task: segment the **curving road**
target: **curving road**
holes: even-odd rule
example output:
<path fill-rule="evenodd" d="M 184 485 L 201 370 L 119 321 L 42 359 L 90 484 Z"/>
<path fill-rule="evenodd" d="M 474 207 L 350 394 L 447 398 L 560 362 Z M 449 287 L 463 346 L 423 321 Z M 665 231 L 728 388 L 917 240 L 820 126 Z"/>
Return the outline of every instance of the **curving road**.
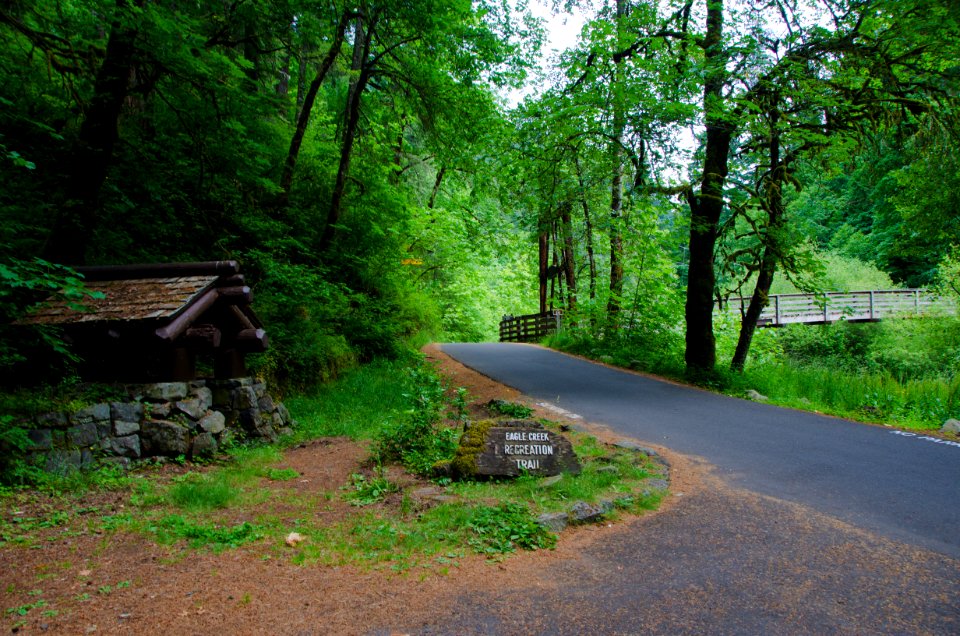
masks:
<path fill-rule="evenodd" d="M 535 346 L 510 344 L 449 344 L 441 349 L 466 365 L 529 396 L 546 401 L 619 432 L 706 461 L 712 473 L 681 497 L 677 488 L 666 509 L 618 528 L 592 529 L 597 538 L 554 558 L 518 557 L 490 569 L 480 582 L 451 581 L 446 597 L 422 612 L 409 611 L 375 633 L 520 635 L 539 634 L 960 634 L 960 446 L 897 434 L 891 430 L 734 399 L 612 369 Z"/>
<path fill-rule="evenodd" d="M 727 397 L 618 370 L 536 346 L 509 344 L 446 344 L 443 351 L 468 366 L 531 397 L 547 401 L 624 434 L 663 445 L 675 451 L 705 458 L 735 486 L 806 506 L 872 532 L 960 558 L 960 444 L 942 444 L 917 436 L 909 437 L 884 428 Z"/>

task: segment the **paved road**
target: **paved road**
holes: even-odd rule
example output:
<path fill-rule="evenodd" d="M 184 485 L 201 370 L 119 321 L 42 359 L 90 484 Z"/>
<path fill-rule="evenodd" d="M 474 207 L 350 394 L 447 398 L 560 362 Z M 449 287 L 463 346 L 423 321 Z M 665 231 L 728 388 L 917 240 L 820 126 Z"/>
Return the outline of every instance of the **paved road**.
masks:
<path fill-rule="evenodd" d="M 531 345 L 443 345 L 444 352 L 494 379 L 627 435 L 672 449 L 683 473 L 665 510 L 620 526 L 589 528 L 562 544 L 558 554 L 523 554 L 491 567 L 480 580 L 451 578 L 446 595 L 422 611 L 406 607 L 390 625 L 382 625 L 371 634 L 468 635 L 502 636 L 608 634 L 851 634 L 960 634 L 960 449 L 874 427 L 733 399 L 621 372 Z"/>
<path fill-rule="evenodd" d="M 446 344 L 441 350 L 468 366 L 527 395 L 547 401 L 627 435 L 707 459 L 730 485 L 800 505 L 884 537 L 927 549 L 955 559 L 960 558 L 960 447 L 896 434 L 892 430 L 726 397 L 612 369 L 535 346 L 511 344 Z"/>

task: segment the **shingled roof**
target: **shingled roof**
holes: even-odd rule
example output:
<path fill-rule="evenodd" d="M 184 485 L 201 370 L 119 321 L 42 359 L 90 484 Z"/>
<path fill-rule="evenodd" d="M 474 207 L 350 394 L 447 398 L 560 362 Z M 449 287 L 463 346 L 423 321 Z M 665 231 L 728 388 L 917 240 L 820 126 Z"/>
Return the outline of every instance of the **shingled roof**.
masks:
<path fill-rule="evenodd" d="M 73 308 L 77 305 L 62 299 L 45 304 L 24 321 L 35 324 L 59 324 L 84 322 L 154 320 L 172 319 L 215 287 L 218 276 L 184 276 L 167 278 L 140 278 L 125 280 L 113 280 L 93 281 L 86 283 L 87 290 L 101 294 L 103 298 L 85 299 L 82 303 L 83 311 Z"/>
<path fill-rule="evenodd" d="M 138 349 L 148 349 L 154 353 L 165 346 L 189 354 L 191 370 L 196 353 L 204 351 L 231 355 L 234 362 L 230 365 L 237 373 L 244 353 L 265 351 L 269 343 L 261 322 L 251 308 L 252 291 L 245 283 L 236 261 L 212 261 L 206 262 L 84 267 L 76 269 L 84 276 L 86 287 L 102 298 L 85 298 L 80 304 L 62 299 L 52 300 L 21 320 L 21 324 L 59 325 L 73 342 L 92 356 L 99 350 L 112 350 L 111 362 L 119 356 L 135 360 Z M 178 371 L 176 375 L 183 376 L 187 371 Z"/>

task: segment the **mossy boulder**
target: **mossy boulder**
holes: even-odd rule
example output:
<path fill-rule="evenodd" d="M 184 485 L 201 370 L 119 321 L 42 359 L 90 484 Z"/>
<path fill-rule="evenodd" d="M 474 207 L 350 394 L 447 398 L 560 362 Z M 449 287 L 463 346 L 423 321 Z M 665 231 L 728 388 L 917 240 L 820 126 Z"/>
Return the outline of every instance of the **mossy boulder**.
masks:
<path fill-rule="evenodd" d="M 581 468 L 569 440 L 561 434 L 545 429 L 541 422 L 533 420 L 482 420 L 468 425 L 461 438 L 459 446 L 451 465 L 452 473 L 459 479 L 471 479 L 481 477 L 514 477 L 523 474 L 550 476 L 565 472 L 577 474 Z"/>

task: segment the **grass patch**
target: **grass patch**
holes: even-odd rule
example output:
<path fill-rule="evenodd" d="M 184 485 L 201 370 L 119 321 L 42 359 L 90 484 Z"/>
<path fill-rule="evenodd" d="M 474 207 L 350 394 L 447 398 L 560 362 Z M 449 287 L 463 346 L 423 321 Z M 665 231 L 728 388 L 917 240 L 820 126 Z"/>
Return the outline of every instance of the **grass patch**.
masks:
<path fill-rule="evenodd" d="M 938 429 L 947 418 L 960 416 L 960 377 L 903 380 L 882 373 L 854 373 L 816 366 L 781 364 L 748 369 L 740 382 L 770 398 L 773 403 L 846 417 L 893 425 L 909 429 L 930 431 Z"/>
<path fill-rule="evenodd" d="M 116 482 L 131 493 L 125 511 L 89 512 L 82 530 L 104 534 L 104 551 L 115 532 L 137 532 L 161 544 L 219 552 L 260 541 L 266 557 L 276 556 L 299 563 L 353 564 L 404 572 L 418 567 L 428 573 L 446 573 L 468 554 L 498 555 L 518 550 L 551 548 L 557 539 L 535 521 L 538 513 L 568 510 L 575 501 L 616 500 L 619 510 L 640 511 L 656 506 L 661 489 L 644 493 L 644 482 L 655 476 L 656 468 L 645 456 L 624 451 L 613 452 L 583 434 L 570 434 L 583 465 L 582 473 L 548 481 L 527 475 L 514 480 L 450 483 L 449 478 L 437 478 L 434 485 L 449 502 L 426 499 L 413 491 L 428 485 L 408 474 L 396 483 L 381 466 L 390 461 L 402 464 L 410 473 L 433 477 L 435 466 L 453 456 L 466 408 L 466 391 L 446 386 L 428 364 L 407 362 L 378 362 L 350 373 L 336 383 L 308 396 L 286 401 L 301 425 L 289 444 L 332 435 L 371 441 L 373 471 L 357 470 L 339 489 L 310 494 L 267 485 L 299 478 L 299 472 L 282 466 L 283 450 L 279 445 L 231 447 L 228 461 L 170 477 L 168 469 L 146 469 Z M 0 533 L 4 541 L 35 535 L 43 528 L 36 517 L 8 523 L 9 515 L 1 516 Z M 77 509 L 45 517 L 44 525 L 76 527 Z M 335 511 L 338 519 L 344 519 L 344 499 L 356 508 L 343 520 L 333 524 L 317 511 Z M 529 417 L 526 407 L 504 403 L 506 417 Z M 291 531 L 306 537 L 292 551 L 285 541 Z M 281 512 L 262 504 L 272 497 L 280 498 Z"/>
<path fill-rule="evenodd" d="M 372 439 L 388 425 L 402 418 L 402 414 L 409 408 L 409 402 L 404 393 L 404 387 L 396 381 L 410 366 L 408 361 L 390 361 L 378 360 L 350 372 L 337 382 L 324 386 L 309 394 L 289 398 L 284 402 L 295 415 L 299 425 L 291 439 L 291 443 L 327 436 L 344 436 L 357 440 Z"/>
<path fill-rule="evenodd" d="M 224 527 L 211 523 L 199 523 L 190 521 L 180 515 L 168 515 L 158 520 L 156 524 L 148 527 L 147 531 L 153 534 L 160 543 L 167 544 L 180 540 L 187 540 L 190 547 L 195 548 L 209 548 L 218 553 L 228 548 L 236 548 L 240 546 L 260 539 L 263 535 L 258 527 L 246 521 L 229 527 Z"/>

